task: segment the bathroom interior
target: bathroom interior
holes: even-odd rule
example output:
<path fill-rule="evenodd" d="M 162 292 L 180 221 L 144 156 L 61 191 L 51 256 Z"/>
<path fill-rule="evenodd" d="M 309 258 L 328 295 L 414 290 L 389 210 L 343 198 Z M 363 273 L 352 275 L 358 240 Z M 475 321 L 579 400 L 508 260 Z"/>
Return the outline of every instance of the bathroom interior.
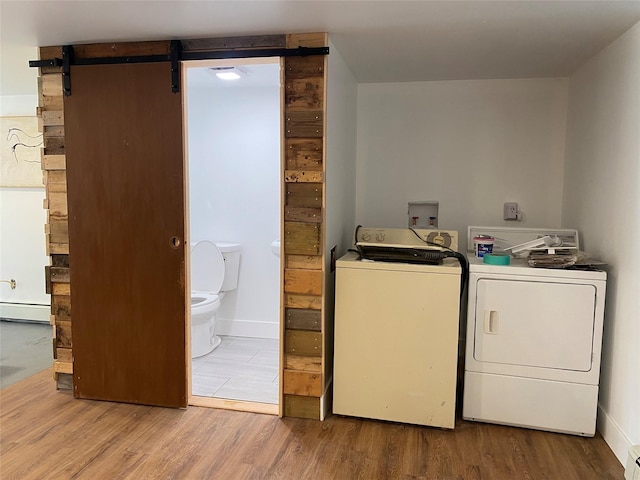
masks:
<path fill-rule="evenodd" d="M 280 311 L 281 151 L 281 78 L 279 57 L 262 59 L 220 60 L 185 65 L 189 213 L 191 308 L 192 396 L 268 404 L 278 404 Z"/>

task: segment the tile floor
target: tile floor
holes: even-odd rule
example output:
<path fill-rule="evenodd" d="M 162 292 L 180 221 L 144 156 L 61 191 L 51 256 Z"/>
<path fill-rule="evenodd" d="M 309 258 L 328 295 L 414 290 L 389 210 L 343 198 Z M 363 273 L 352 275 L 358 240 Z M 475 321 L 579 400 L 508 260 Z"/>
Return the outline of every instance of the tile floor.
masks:
<path fill-rule="evenodd" d="M 193 359 L 192 364 L 192 395 L 201 396 L 275 404 L 278 404 L 279 360 L 279 341 L 275 339 L 221 336 L 222 342 L 214 351 L 205 356 Z"/>
<path fill-rule="evenodd" d="M 43 370 L 50 368 L 53 362 L 52 337 L 52 330 L 50 325 L 46 323 L 11 321 L 3 319 L 0 323 L 0 388 L 4 388 Z"/>
<path fill-rule="evenodd" d="M 222 336 L 221 345 L 208 355 L 192 360 L 192 386 L 194 395 L 274 404 L 278 404 L 278 381 L 279 343 L 277 339 L 270 339 Z M 4 388 L 51 366 L 53 359 L 51 343 L 51 328 L 49 324 L 12 322 L 2 320 L 0 324 L 0 388 Z"/>

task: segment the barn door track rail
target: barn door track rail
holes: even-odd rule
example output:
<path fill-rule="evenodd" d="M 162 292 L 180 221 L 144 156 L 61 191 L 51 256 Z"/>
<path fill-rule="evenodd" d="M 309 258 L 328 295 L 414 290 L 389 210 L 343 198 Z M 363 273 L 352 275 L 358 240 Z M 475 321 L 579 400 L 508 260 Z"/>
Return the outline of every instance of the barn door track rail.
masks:
<path fill-rule="evenodd" d="M 180 90 L 180 72 L 179 61 L 198 60 L 277 57 L 285 57 L 323 55 L 329 55 L 329 47 L 317 47 L 277 48 L 244 49 L 183 52 L 181 40 L 171 40 L 170 45 L 170 53 L 166 55 L 152 55 L 130 56 L 85 58 L 75 58 L 73 45 L 66 45 L 62 47 L 62 58 L 56 58 L 44 60 L 29 60 L 29 67 L 62 67 L 63 85 L 64 96 L 71 96 L 71 66 L 90 65 L 123 64 L 162 62 L 171 62 L 171 91 L 177 94 Z"/>

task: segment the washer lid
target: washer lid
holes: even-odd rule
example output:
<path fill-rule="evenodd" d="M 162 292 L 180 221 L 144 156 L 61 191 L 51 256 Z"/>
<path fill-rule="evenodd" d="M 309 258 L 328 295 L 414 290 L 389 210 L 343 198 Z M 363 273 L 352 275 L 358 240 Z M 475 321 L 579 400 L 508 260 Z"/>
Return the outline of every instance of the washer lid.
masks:
<path fill-rule="evenodd" d="M 191 291 L 219 293 L 224 279 L 225 270 L 224 259 L 222 254 L 214 243 L 207 241 L 200 241 L 191 250 Z"/>

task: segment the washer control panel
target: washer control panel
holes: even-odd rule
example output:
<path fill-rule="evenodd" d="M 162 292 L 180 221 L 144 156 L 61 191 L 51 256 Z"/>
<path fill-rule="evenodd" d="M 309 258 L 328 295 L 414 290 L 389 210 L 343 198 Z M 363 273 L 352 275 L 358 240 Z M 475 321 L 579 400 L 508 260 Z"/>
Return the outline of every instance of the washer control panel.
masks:
<path fill-rule="evenodd" d="M 380 245 L 412 247 L 443 247 L 457 251 L 458 247 L 458 232 L 449 230 L 420 229 L 404 228 L 390 228 L 358 227 L 356 231 L 356 243 L 380 244 Z"/>

